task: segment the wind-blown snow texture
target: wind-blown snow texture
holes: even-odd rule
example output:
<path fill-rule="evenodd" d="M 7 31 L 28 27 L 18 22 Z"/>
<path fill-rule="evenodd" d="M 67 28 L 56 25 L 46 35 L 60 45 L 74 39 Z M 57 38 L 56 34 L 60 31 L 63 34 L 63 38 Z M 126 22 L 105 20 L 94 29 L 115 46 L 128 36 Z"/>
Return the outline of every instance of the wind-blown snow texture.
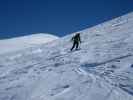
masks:
<path fill-rule="evenodd" d="M 133 39 L 133 13 L 131 13 L 126 15 L 104 23 L 92 28 L 81 31 L 81 35 L 82 43 L 80 46 L 81 50 L 70 52 L 69 50 L 73 44 L 70 41 L 72 35 L 67 36 L 61 39 L 48 44 L 35 47 L 4 55 L 1 55 L 0 60 L 0 100 L 133 100 Z"/>
<path fill-rule="evenodd" d="M 35 34 L 23 36 L 9 39 L 0 40 L 0 45 L 1 49 L 0 50 L 0 54 L 9 53 L 9 52 L 13 52 L 24 49 L 31 47 L 35 47 L 37 45 L 44 44 L 48 42 L 50 42 L 56 39 L 58 39 L 58 37 L 56 36 L 44 33 L 37 33 L 39 34 Z"/>

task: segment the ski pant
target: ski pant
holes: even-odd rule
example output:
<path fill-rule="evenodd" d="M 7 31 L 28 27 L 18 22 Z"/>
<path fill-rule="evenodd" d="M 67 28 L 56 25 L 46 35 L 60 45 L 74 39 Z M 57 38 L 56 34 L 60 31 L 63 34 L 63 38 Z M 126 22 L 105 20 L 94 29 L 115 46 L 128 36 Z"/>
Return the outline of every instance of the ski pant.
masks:
<path fill-rule="evenodd" d="M 79 42 L 74 42 L 72 47 L 71 50 L 71 51 L 76 47 L 77 50 L 79 46 Z"/>

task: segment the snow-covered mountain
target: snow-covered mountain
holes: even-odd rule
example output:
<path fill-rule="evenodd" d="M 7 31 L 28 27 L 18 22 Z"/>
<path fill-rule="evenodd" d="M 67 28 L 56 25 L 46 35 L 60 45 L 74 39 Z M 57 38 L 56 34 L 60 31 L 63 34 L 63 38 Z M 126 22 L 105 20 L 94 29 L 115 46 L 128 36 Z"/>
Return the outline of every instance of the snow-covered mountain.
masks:
<path fill-rule="evenodd" d="M 101 24 L 91 28 L 81 31 L 81 35 L 82 43 L 80 46 L 81 50 L 70 52 L 70 47 L 71 49 L 72 44 L 70 40 L 73 34 L 62 38 L 53 42 L 43 45 L 39 45 L 35 47 L 15 52 L 8 54 L 1 55 L 0 60 L 0 100 L 133 100 L 133 48 L 133 13 L 129 13 L 129 14 Z"/>
<path fill-rule="evenodd" d="M 53 40 L 58 39 L 58 37 L 50 34 L 42 33 L 37 33 L 39 34 L 35 34 L 24 36 L 19 37 L 8 39 L 0 40 L 0 48 L 1 46 L 0 54 L 2 54 L 6 53 L 20 50 L 31 47 L 41 44 L 42 44 L 53 41 Z"/>

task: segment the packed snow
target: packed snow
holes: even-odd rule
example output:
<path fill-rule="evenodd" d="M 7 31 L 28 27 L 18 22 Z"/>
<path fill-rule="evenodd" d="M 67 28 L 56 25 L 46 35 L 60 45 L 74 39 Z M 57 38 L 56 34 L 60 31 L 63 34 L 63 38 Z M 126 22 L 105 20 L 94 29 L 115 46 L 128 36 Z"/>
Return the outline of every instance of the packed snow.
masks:
<path fill-rule="evenodd" d="M 8 53 L 9 52 L 13 52 L 27 48 L 32 47 L 38 45 L 47 43 L 57 39 L 59 39 L 59 37 L 49 34 L 43 33 L 38 33 L 36 34 L 28 35 L 14 38 L 8 39 L 6 39 L 0 40 L 0 48 L 1 46 L 0 54 Z"/>
<path fill-rule="evenodd" d="M 0 100 L 133 100 L 133 39 L 133 13 L 129 13 L 129 14 L 101 24 L 91 28 L 81 31 L 80 30 L 82 42 L 80 46 L 80 50 L 69 52 L 72 45 L 71 38 L 73 34 L 69 35 L 50 43 L 34 47 L 19 51 L 1 55 L 0 60 Z"/>

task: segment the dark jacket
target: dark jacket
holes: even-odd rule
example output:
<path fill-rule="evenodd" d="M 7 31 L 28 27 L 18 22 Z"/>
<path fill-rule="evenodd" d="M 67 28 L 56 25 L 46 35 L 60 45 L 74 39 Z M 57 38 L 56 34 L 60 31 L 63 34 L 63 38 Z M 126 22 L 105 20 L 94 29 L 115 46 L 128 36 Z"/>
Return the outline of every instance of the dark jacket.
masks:
<path fill-rule="evenodd" d="M 81 42 L 80 35 L 81 34 L 76 34 L 76 35 L 72 37 L 72 41 L 77 42 Z"/>

